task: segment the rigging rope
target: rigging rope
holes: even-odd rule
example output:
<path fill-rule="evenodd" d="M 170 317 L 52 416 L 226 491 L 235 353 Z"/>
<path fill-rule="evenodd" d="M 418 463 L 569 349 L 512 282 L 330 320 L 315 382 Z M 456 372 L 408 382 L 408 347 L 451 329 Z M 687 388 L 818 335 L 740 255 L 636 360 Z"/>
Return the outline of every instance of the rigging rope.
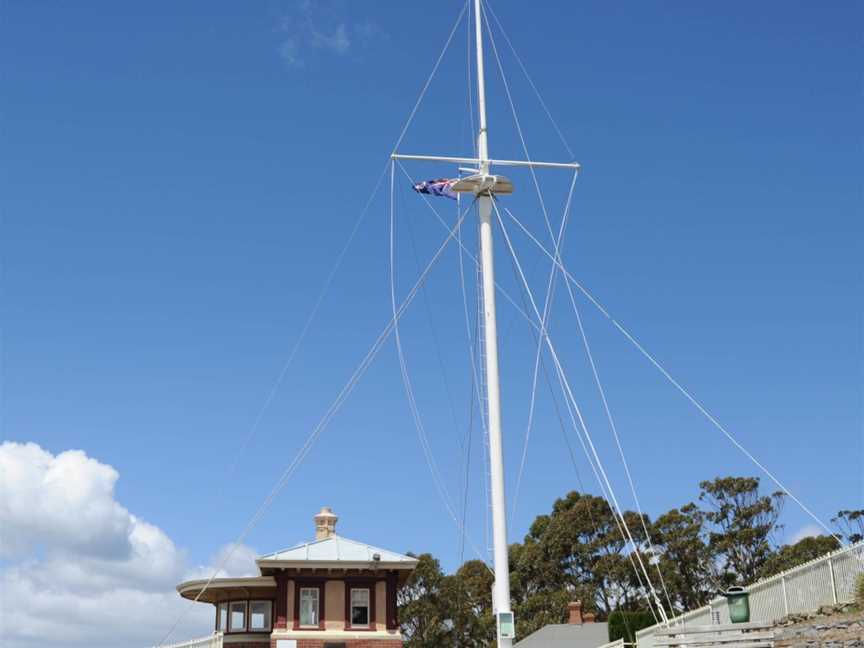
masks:
<path fill-rule="evenodd" d="M 479 312 L 475 314 L 474 336 L 472 340 L 472 327 L 468 307 L 468 297 L 465 279 L 464 262 L 464 246 L 461 235 L 461 226 L 457 236 L 460 285 L 463 304 L 463 309 L 471 370 L 472 392 L 472 408 L 476 396 L 478 416 L 480 423 L 484 448 L 488 448 L 488 433 L 481 392 L 482 387 L 478 375 L 477 348 L 482 343 L 479 329 L 482 321 Z M 488 505 L 490 501 L 488 480 L 484 479 L 484 546 L 488 548 Z M 488 454 L 483 452 L 484 477 L 487 472 Z M 480 286 L 478 282 L 477 291 L 477 303 L 478 309 L 480 304 L 479 295 Z M 466 477 L 464 497 L 467 503 L 467 495 L 468 483 Z M 457 198 L 457 208 L 461 207 L 461 193 Z"/>
<path fill-rule="evenodd" d="M 536 400 L 536 390 L 543 345 L 542 336 L 538 338 L 534 362 L 529 410 L 519 469 L 517 475 L 513 499 L 512 515 L 515 519 L 522 478 L 527 460 L 527 454 L 533 422 Z M 558 273 L 557 268 L 552 264 L 547 284 L 541 328 L 548 327 L 548 319 L 553 299 L 555 280 Z M 555 248 L 560 249 L 568 222 L 572 198 L 578 174 L 578 169 L 574 174 L 566 202 L 557 238 L 555 240 Z"/>
<path fill-rule="evenodd" d="M 171 636 L 191 608 L 200 598 L 232 556 L 238 546 L 255 526 L 278 492 L 308 452 L 308 449 L 332 417 L 329 410 L 307 440 L 308 448 L 305 444 L 277 482 L 277 484 L 261 505 L 230 550 L 222 559 L 202 589 L 173 623 L 169 630 L 157 646 L 163 645 Z M 418 110 L 448 48 L 469 6 L 466 0 L 430 73 L 420 92 L 418 97 L 392 149 L 391 155 L 397 151 L 403 140 Z M 384 166 L 371 195 L 354 228 L 345 246 L 337 259 L 337 263 L 325 282 L 325 286 L 295 346 L 297 349 L 311 324 L 335 274 L 342 261 L 371 203 L 378 191 L 387 171 L 389 160 Z M 390 322 L 387 326 L 356 370 L 352 377 L 334 401 L 335 408 L 331 414 L 335 413 L 353 389 L 359 379 L 363 374 L 388 336 L 394 322 Z M 297 351 L 292 350 L 275 384 L 271 389 L 244 442 L 241 451 L 247 447 L 255 433 L 262 417 L 276 393 Z M 455 233 L 451 231 L 420 278 L 412 291 L 400 307 L 399 316 L 403 313 L 416 294 L 416 290 L 422 283 L 434 263 Z M 236 463 L 231 467 L 232 471 L 236 469 Z M 461 225 L 461 219 L 456 226 Z"/>
<path fill-rule="evenodd" d="M 496 281 L 495 285 L 496 289 L 515 310 L 535 328 L 539 330 L 538 326 L 507 291 Z M 449 229 L 449 226 L 425 194 L 419 194 L 421 198 L 433 213 L 438 221 L 445 229 Z M 479 269 L 480 263 L 476 256 L 465 246 L 463 242 L 456 241 L 460 248 L 473 263 Z M 416 184 L 416 180 L 409 174 L 400 160 L 396 159 L 397 165 L 406 177 L 412 184 Z"/>
<path fill-rule="evenodd" d="M 665 624 L 669 621 L 667 616 L 642 560 L 637 544 L 633 538 L 616 497 L 580 410 L 547 330 L 541 324 L 540 335 L 545 341 L 559 376 L 563 381 L 566 391 L 566 395 L 573 407 L 600 473 L 606 486 L 612 502 L 626 534 L 627 538 L 633 547 L 635 555 L 654 598 L 654 602 Z M 539 322 L 541 316 L 532 292 L 519 262 L 497 204 L 493 200 L 493 206 L 508 248 L 516 263 L 522 282 L 531 302 L 532 309 Z"/>
<path fill-rule="evenodd" d="M 605 471 L 598 473 L 591 459 L 591 455 L 588 447 L 580 434 L 578 434 L 579 426 L 576 422 L 573 411 L 570 404 L 567 399 L 568 395 L 572 400 L 572 392 L 566 384 L 566 378 L 564 378 L 565 384 L 561 384 L 565 395 L 565 402 L 578 435 L 584 451 L 594 471 L 605 497 L 609 500 L 617 504 L 617 500 L 614 495 L 614 492 L 609 491 L 607 495 L 607 489 L 603 486 L 604 478 L 611 490 L 611 485 L 605 475 Z M 496 282 L 496 288 L 523 318 L 528 322 L 530 326 L 540 331 L 541 337 L 545 337 L 545 332 L 515 301 L 506 290 L 505 290 Z M 633 539 L 625 520 L 622 515 L 613 515 L 619 530 L 626 543 L 629 535 L 629 541 L 633 546 L 638 557 L 641 563 L 641 557 L 638 553 L 638 549 L 637 545 Z M 432 204 L 425 195 L 421 194 L 422 198 L 442 226 L 447 227 L 446 223 Z M 474 262 L 475 266 L 479 267 L 479 261 L 464 245 L 461 241 L 457 241 L 460 248 Z M 413 184 L 415 181 L 407 171 L 399 160 L 395 160 L 400 169 L 407 179 Z M 557 355 L 552 358 L 556 360 L 556 371 L 559 372 L 559 382 L 561 379 L 561 373 L 563 369 L 557 361 Z M 585 425 L 577 406 L 576 412 L 581 424 L 583 430 L 586 432 Z M 642 584 L 642 578 L 639 573 L 638 568 L 633 564 L 638 581 Z M 546 342 L 548 346 L 551 342 L 546 336 Z M 653 592 L 653 585 L 650 584 L 650 577 L 648 581 Z M 628 558 L 633 561 L 632 556 L 628 555 Z M 572 404 L 575 405 L 575 399 Z M 652 608 L 652 614 L 655 614 Z M 596 449 L 594 453 L 596 457 Z M 617 507 L 619 511 L 621 507 Z M 622 522 L 624 526 L 622 529 Z M 591 446 L 593 450 L 593 444 Z M 665 612 L 663 614 L 665 618 Z"/>
<path fill-rule="evenodd" d="M 541 360 L 545 382 L 553 402 L 560 430 L 581 492 L 588 493 L 582 481 L 571 443 L 550 380 L 545 360 L 541 355 Z M 565 395 L 565 403 L 573 426 L 589 464 L 596 478 L 602 494 L 609 501 L 606 490 L 588 451 L 581 431 L 576 423 L 570 404 Z M 641 588 L 645 588 L 644 584 L 632 555 L 627 556 Z M 600 528 L 589 506 L 587 513 L 593 528 L 600 532 Z M 613 515 L 618 530 L 626 546 L 627 541 L 617 517 Z M 533 326 L 528 327 L 536 343 L 543 343 Z M 511 265 L 518 284 L 520 279 L 517 267 L 511 254 Z M 660 622 L 653 608 L 649 603 L 649 610 L 656 624 Z M 520 292 L 525 309 L 529 308 L 525 296 L 524 287 Z M 624 621 L 629 633 L 630 624 L 625 616 Z M 562 391 L 564 391 L 563 383 L 558 375 Z"/>
<path fill-rule="evenodd" d="M 270 406 L 310 329 L 341 265 L 373 201 L 379 190 L 388 168 L 389 159 L 384 165 L 373 189 L 324 283 L 322 288 L 304 325 L 288 356 L 257 413 L 249 430 L 246 435 L 227 472 L 227 478 L 233 476 L 242 457 L 255 436 L 263 418 Z M 396 152 L 404 138 L 452 40 L 468 8 L 468 2 L 466 1 L 422 89 L 392 149 L 392 153 Z"/>
<path fill-rule="evenodd" d="M 841 537 L 826 524 L 796 496 L 761 462 L 748 450 L 696 398 L 672 376 L 658 360 L 644 348 L 628 330 L 612 316 L 609 312 L 546 248 L 508 208 L 505 212 L 540 250 L 558 266 L 565 279 L 580 291 L 598 310 L 687 400 L 740 451 L 770 479 L 825 531 L 845 546 L 846 544 Z"/>
<path fill-rule="evenodd" d="M 427 292 L 425 288 L 421 291 L 424 310 L 432 340 L 432 345 L 435 351 L 437 361 L 442 380 L 444 387 L 448 405 L 455 430 L 459 426 L 453 394 L 448 376 L 441 346 L 440 341 L 435 328 L 435 321 Z M 415 235 L 410 218 L 407 221 L 407 228 L 409 232 L 409 238 L 416 268 L 419 272 L 419 266 Z M 461 212 L 457 210 L 457 216 Z"/>
<path fill-rule="evenodd" d="M 483 397 L 482 370 L 478 374 L 477 366 L 481 359 L 473 355 L 472 351 L 471 363 L 474 376 L 479 408 L 479 415 L 484 432 L 483 437 L 485 450 L 483 454 L 484 466 L 488 476 L 489 467 L 488 460 L 488 429 L 483 406 Z M 478 274 L 477 301 L 478 310 L 481 308 L 481 299 L 482 287 L 479 281 L 480 264 L 476 256 L 469 251 L 460 238 L 456 238 L 460 253 L 460 264 L 462 260 L 462 254 L 468 257 L 473 263 Z M 495 285 L 497 290 L 531 326 L 538 327 L 524 311 L 501 285 L 496 281 Z M 488 532 L 489 524 L 489 505 L 491 501 L 488 479 L 483 479 L 486 502 L 484 509 L 484 532 Z M 449 227 L 436 208 L 424 193 L 420 196 L 439 222 L 445 228 Z M 407 171 L 401 161 L 397 159 L 395 161 L 406 178 L 412 185 L 417 182 Z M 468 322 L 467 315 L 467 295 L 465 291 L 463 278 L 463 295 L 465 295 L 464 307 L 466 311 L 466 323 Z M 478 335 L 478 348 L 482 350 L 482 335 Z M 477 317 L 478 326 L 482 326 L 482 318 L 479 311 Z M 486 543 L 488 549 L 488 539 Z"/>
<path fill-rule="evenodd" d="M 435 461 L 434 456 L 416 399 L 408 370 L 407 362 L 401 340 L 400 329 L 398 325 L 395 282 L 395 162 L 391 164 L 391 175 L 390 186 L 391 190 L 390 209 L 389 247 L 391 304 L 394 316 L 393 334 L 398 357 L 403 384 L 411 413 L 427 465 L 431 473 L 438 493 L 448 513 L 464 536 L 464 529 L 451 501 L 448 491 Z M 458 229 L 471 207 L 470 204 L 459 216 L 454 234 Z M 482 561 L 482 555 L 471 539 L 467 537 L 469 544 Z"/>
<path fill-rule="evenodd" d="M 391 151 L 391 155 L 397 152 L 418 109 L 430 85 L 451 42 L 468 8 L 468 0 L 463 6 L 435 63 L 431 72 L 422 89 L 396 142 Z"/>
<path fill-rule="evenodd" d="M 467 87 L 468 109 L 471 131 L 472 150 L 474 158 L 478 158 L 478 152 L 477 148 L 478 144 L 475 134 L 477 130 L 475 125 L 473 99 L 473 92 L 474 84 L 472 74 L 472 66 L 473 62 L 472 49 L 472 15 L 470 11 L 467 20 L 467 27 L 466 31 L 467 39 Z"/>
<path fill-rule="evenodd" d="M 565 396 L 565 403 L 583 449 L 601 488 L 601 490 L 608 501 L 612 501 L 613 497 L 608 494 L 603 484 L 603 480 L 600 474 L 594 466 L 588 447 L 579 431 L 579 427 L 569 401 L 567 399 L 567 392 L 569 388 L 562 383 L 562 390 Z M 542 329 L 515 301 L 496 281 L 496 288 L 501 295 L 506 299 L 531 327 L 542 333 Z M 448 227 L 445 221 L 425 195 L 421 194 L 421 197 L 443 227 Z M 461 241 L 458 241 L 459 246 L 479 269 L 479 261 L 464 245 Z M 395 161 L 407 179 L 414 185 L 415 180 L 410 175 L 399 160 Z M 626 542 L 627 533 L 622 528 L 618 516 L 614 514 L 614 518 L 619 531 Z M 633 565 L 637 578 L 641 585 L 642 579 L 638 569 L 633 561 L 632 555 L 627 555 Z M 564 370 L 558 365 L 555 370 L 559 372 L 559 383 L 561 380 L 560 372 Z M 657 618 L 653 609 L 651 609 L 652 614 Z"/>
<path fill-rule="evenodd" d="M 492 16 L 515 59 L 536 96 L 540 104 L 562 143 L 571 160 L 576 157 L 563 133 L 557 123 L 538 89 L 530 75 L 498 18 L 490 4 L 484 3 L 486 9 Z"/>
<path fill-rule="evenodd" d="M 327 410 L 308 436 L 298 452 L 283 472 L 245 527 L 198 594 L 190 603 L 197 602 L 218 574 L 229 561 L 239 546 L 257 524 L 307 455 L 317 440 L 344 403 L 374 360 L 393 330 L 398 320 L 402 317 L 424 283 L 432 269 L 449 243 L 455 236 L 460 221 L 450 231 L 448 235 L 438 248 L 409 292 L 396 311 L 391 319 L 378 336 Z M 186 608 L 157 646 L 163 645 L 171 635 L 191 607 Z"/>
<path fill-rule="evenodd" d="M 283 382 L 291 365 L 314 321 L 336 275 L 341 267 L 343 261 L 358 232 L 386 174 L 386 164 L 373 189 L 325 281 L 309 315 L 287 358 L 269 391 L 252 424 L 239 450 L 235 455 L 223 484 L 228 483 L 258 430 L 259 426 Z"/>
<path fill-rule="evenodd" d="M 513 100 L 509 85 L 499 54 L 492 29 L 491 28 L 490 23 L 487 19 L 486 24 L 487 31 L 500 75 L 503 83 L 508 101 L 513 117 L 517 132 L 519 136 L 526 159 L 530 161 L 531 158 L 518 116 L 514 100 Z M 534 186 L 538 196 L 545 222 L 551 238 L 555 246 L 555 253 L 556 257 L 560 258 L 560 249 L 559 242 L 554 235 L 550 221 L 535 170 L 533 166 L 529 166 L 529 168 Z M 544 306 L 544 311 L 543 318 L 541 321 L 541 330 L 545 330 L 546 311 L 551 293 L 547 290 L 547 300 Z M 535 360 L 535 366 L 534 383 L 532 387 L 532 409 L 531 416 L 533 416 L 533 395 L 536 388 L 536 379 L 537 363 Z M 555 264 L 553 264 L 550 274 L 550 290 L 556 274 Z M 545 103 L 540 96 L 529 76 L 529 81 L 540 99 L 545 108 Z M 526 433 L 526 445 L 523 454 L 523 462 L 524 460 L 524 453 L 527 453 L 527 445 L 528 437 L 530 434 L 530 428 Z M 629 529 L 626 522 L 623 517 L 621 518 L 627 532 L 628 538 L 630 535 Z M 566 147 L 569 148 L 559 130 L 552 120 L 561 137 Z M 669 598 L 668 593 L 666 590 L 665 583 L 663 583 L 663 589 L 666 594 L 667 601 Z M 568 204 L 574 188 L 571 185 L 571 192 L 569 197 L 568 195 Z M 521 479 L 521 472 L 524 466 L 520 466 L 520 481 Z M 574 184 L 578 173 L 578 171 L 574 176 Z M 523 65 L 523 70 L 528 77 L 527 73 Z M 551 114 L 549 114 L 547 108 L 547 113 L 551 120 Z M 496 16 L 496 22 L 498 22 L 500 28 L 500 21 L 498 21 Z M 662 613 L 664 618 L 665 621 L 665 613 Z M 481 4 L 485 7 L 486 3 Z M 541 340 L 543 337 L 542 332 L 541 334 Z M 633 548 L 636 549 L 635 543 Z M 591 445 L 593 450 L 593 442 Z M 517 481 L 517 489 L 519 483 Z M 647 536 L 647 528 L 646 530 L 646 538 Z M 652 584 L 652 592 L 654 590 Z M 563 224 L 563 217 L 562 219 L 562 226 Z M 514 50 L 514 56 L 515 54 L 515 48 Z M 587 435 L 587 429 L 585 431 Z M 643 521 L 643 527 L 644 525 L 644 519 Z M 659 572 L 659 566 L 658 568 L 658 574 Z M 661 577 L 661 583 L 662 581 L 662 575 Z"/>
<path fill-rule="evenodd" d="M 579 426 L 576 422 L 576 419 L 570 404 L 567 399 L 567 392 L 569 388 L 562 385 L 562 389 L 565 395 L 565 403 L 567 407 L 583 449 L 594 471 L 605 497 L 611 502 L 613 497 L 606 494 L 606 490 L 603 484 L 603 480 L 600 475 L 594 467 L 588 447 L 579 432 Z M 496 280 L 496 289 L 514 308 L 525 320 L 532 327 L 542 334 L 542 330 L 538 324 L 519 306 L 506 290 L 505 291 Z M 421 194 L 421 197 L 435 216 L 441 225 L 446 228 L 448 226 L 437 210 L 428 199 L 425 195 Z M 479 269 L 479 261 L 459 240 L 458 245 Z M 415 180 L 410 175 L 399 160 L 395 160 L 398 166 L 408 180 L 414 185 Z M 626 533 L 622 528 L 617 515 L 612 517 L 614 517 L 619 530 L 626 542 Z M 638 569 L 634 563 L 634 568 L 638 581 L 642 582 Z M 555 370 L 559 372 L 559 382 L 561 379 L 560 372 L 564 370 L 558 365 Z M 632 562 L 632 555 L 630 559 Z M 652 615 L 654 613 L 652 608 Z"/>
<path fill-rule="evenodd" d="M 530 162 L 532 159 L 530 155 L 513 99 L 510 91 L 510 87 L 502 64 L 491 28 L 488 19 L 484 22 L 490 41 L 496 62 L 502 81 L 514 121 L 515 127 L 520 140 L 526 161 Z M 533 166 L 528 166 L 541 208 L 543 215 L 551 240 L 555 242 L 555 235 L 549 218 L 548 213 L 539 183 L 536 172 Z M 481 1 L 481 8 L 485 7 L 485 3 Z"/>
<path fill-rule="evenodd" d="M 598 390 L 610 428 L 612 432 L 637 510 L 647 543 L 649 552 L 653 556 L 659 555 L 656 551 L 651 539 L 651 535 L 647 527 L 646 518 L 637 494 L 635 486 L 623 448 L 614 418 L 611 412 L 605 390 L 600 379 L 598 371 L 571 285 L 565 281 L 565 285 L 575 314 L 579 331 L 593 375 L 595 384 Z M 674 609 L 659 563 L 653 562 L 671 613 Z"/>

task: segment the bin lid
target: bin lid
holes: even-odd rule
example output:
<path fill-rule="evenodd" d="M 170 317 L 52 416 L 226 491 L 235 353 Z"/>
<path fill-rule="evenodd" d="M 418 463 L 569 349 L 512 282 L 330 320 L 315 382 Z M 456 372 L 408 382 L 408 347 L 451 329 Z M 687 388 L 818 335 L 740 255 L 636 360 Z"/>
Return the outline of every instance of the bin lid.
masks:
<path fill-rule="evenodd" d="M 746 588 L 739 586 L 731 586 L 722 594 L 725 596 L 734 596 L 744 594 L 747 592 Z"/>

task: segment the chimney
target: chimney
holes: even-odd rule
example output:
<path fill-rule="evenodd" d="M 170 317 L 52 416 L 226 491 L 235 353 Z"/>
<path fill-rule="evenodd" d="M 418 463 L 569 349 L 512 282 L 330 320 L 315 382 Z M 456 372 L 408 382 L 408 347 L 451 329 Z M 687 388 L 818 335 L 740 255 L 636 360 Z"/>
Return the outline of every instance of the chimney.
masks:
<path fill-rule="evenodd" d="M 583 624 L 582 604 L 581 601 L 574 601 L 569 603 L 567 607 L 569 615 L 568 624 L 574 624 L 579 625 Z"/>
<path fill-rule="evenodd" d="M 332 512 L 331 508 L 324 506 L 321 510 L 314 518 L 315 526 L 315 540 L 323 540 L 335 535 L 335 528 L 338 517 Z"/>

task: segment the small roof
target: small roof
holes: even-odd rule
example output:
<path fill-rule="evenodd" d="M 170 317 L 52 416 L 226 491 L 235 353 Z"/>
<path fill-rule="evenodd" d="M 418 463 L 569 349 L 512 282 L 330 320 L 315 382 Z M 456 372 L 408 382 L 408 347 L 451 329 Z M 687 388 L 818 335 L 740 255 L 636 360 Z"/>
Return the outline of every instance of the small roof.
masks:
<path fill-rule="evenodd" d="M 230 578 L 217 578 L 210 581 L 206 579 L 198 579 L 184 582 L 178 585 L 176 589 L 183 598 L 194 600 L 203 589 L 204 591 L 197 600 L 213 603 L 228 599 L 232 597 L 236 598 L 239 592 L 248 598 L 259 596 L 270 598 L 274 597 L 276 593 L 276 580 L 270 576 L 258 576 L 256 577 Z"/>
<path fill-rule="evenodd" d="M 596 648 L 608 642 L 608 624 L 604 622 L 591 622 L 579 624 L 551 624 L 544 626 L 515 644 L 513 648 Z"/>
<path fill-rule="evenodd" d="M 415 558 L 373 546 L 334 534 L 329 537 L 301 544 L 259 557 L 256 561 L 259 567 L 307 567 L 367 568 L 373 566 L 390 569 L 414 569 L 419 561 Z"/>

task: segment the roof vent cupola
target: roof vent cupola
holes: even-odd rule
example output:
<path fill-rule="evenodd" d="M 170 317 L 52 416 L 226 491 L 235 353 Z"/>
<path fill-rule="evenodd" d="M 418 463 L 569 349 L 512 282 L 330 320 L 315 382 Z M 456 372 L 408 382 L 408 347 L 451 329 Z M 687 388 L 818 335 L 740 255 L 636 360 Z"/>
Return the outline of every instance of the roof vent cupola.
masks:
<path fill-rule="evenodd" d="M 321 512 L 314 516 L 315 528 L 315 540 L 323 540 L 335 535 L 335 529 L 338 518 L 332 511 L 330 507 L 321 507 Z"/>

